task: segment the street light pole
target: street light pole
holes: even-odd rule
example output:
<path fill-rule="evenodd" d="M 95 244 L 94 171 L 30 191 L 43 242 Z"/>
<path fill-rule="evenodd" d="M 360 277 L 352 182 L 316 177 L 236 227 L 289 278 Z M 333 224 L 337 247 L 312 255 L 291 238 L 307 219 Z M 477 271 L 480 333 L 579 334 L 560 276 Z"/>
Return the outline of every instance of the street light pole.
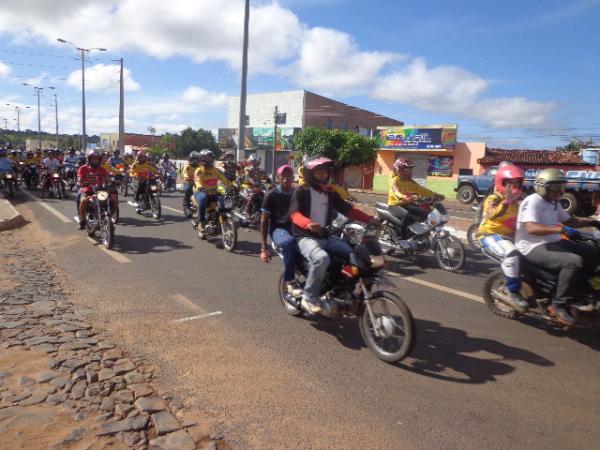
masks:
<path fill-rule="evenodd" d="M 239 141 L 237 153 L 237 160 L 241 161 L 244 157 L 245 144 L 246 110 L 247 80 L 248 50 L 249 19 L 250 9 L 249 4 L 250 0 L 246 0 L 245 3 L 244 28 L 242 63 L 241 84 L 239 126 Z"/>
<path fill-rule="evenodd" d="M 17 119 L 16 117 L 17 125 L 17 143 L 20 147 L 21 143 L 20 126 L 20 111 L 22 107 L 13 104 L 7 103 L 6 102 L 6 106 L 14 106 L 17 114 Z M 30 106 L 26 106 L 23 108 L 27 109 L 30 109 Z"/>
<path fill-rule="evenodd" d="M 57 149 L 59 145 L 58 142 L 59 129 L 58 124 L 58 108 L 57 99 L 57 95 L 55 92 L 54 97 L 55 114 L 56 128 L 56 147 Z"/>
<path fill-rule="evenodd" d="M 278 113 L 278 106 L 275 106 L 274 113 L 274 139 L 273 143 L 272 164 L 272 180 L 276 180 L 275 156 L 276 152 L 277 144 L 277 135 Z"/>
<path fill-rule="evenodd" d="M 81 61 L 82 83 L 82 134 L 81 141 L 82 151 L 86 151 L 87 144 L 86 127 L 86 115 L 85 92 L 85 58 L 86 54 L 93 50 L 106 51 L 105 48 L 87 48 L 78 47 L 73 43 L 64 39 L 58 38 L 57 41 L 63 43 L 67 43 L 74 47 L 78 51 Z"/>

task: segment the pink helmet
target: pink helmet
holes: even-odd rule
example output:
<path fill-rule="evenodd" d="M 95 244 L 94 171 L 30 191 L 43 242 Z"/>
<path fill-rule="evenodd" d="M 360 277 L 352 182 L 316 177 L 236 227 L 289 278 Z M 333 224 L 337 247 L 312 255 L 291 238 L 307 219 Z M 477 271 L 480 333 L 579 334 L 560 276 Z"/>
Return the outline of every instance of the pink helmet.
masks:
<path fill-rule="evenodd" d="M 495 187 L 495 191 L 505 195 L 506 191 L 506 188 L 504 184 L 506 180 L 511 179 L 519 180 L 522 185 L 524 174 L 523 170 L 516 166 L 512 165 L 506 165 L 501 168 L 499 168 L 496 174 L 494 179 Z M 513 194 L 516 195 L 520 194 L 522 191 L 521 187 L 513 190 Z"/>
<path fill-rule="evenodd" d="M 293 168 L 290 166 L 286 164 L 281 166 L 277 169 L 277 175 L 280 176 L 282 175 L 285 170 L 288 170 L 292 172 L 293 174 Z"/>
<path fill-rule="evenodd" d="M 412 163 L 412 161 L 407 158 L 399 157 L 401 158 L 396 159 L 396 160 L 393 165 L 395 171 L 398 171 L 403 168 L 412 168 L 416 166 Z"/>

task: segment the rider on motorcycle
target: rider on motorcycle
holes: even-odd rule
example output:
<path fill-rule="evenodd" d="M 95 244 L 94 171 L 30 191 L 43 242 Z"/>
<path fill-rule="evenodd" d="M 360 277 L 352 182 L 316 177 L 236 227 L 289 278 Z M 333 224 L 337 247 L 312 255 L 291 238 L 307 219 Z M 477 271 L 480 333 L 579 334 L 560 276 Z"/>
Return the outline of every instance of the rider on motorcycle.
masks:
<path fill-rule="evenodd" d="M 120 164 L 124 164 L 124 160 L 120 156 L 120 151 L 119 149 L 115 149 L 112 154 L 108 160 L 108 162 L 110 166 L 115 168 Z"/>
<path fill-rule="evenodd" d="M 412 170 L 415 166 L 409 159 L 401 157 L 394 162 L 394 174 L 390 181 L 390 186 L 388 196 L 388 205 L 391 213 L 403 221 L 405 226 L 409 225 L 408 222 L 412 221 L 416 218 L 419 222 L 423 221 L 427 218 L 429 211 L 415 204 L 419 197 L 435 197 L 443 201 L 444 197 L 420 185 L 412 179 Z"/>
<path fill-rule="evenodd" d="M 558 169 L 545 169 L 536 176 L 534 183 L 535 193 L 527 197 L 520 205 L 517 221 L 516 246 L 528 262 L 545 270 L 558 273 L 557 287 L 549 311 L 561 322 L 567 325 L 573 325 L 575 320 L 567 308 L 573 301 L 573 290 L 580 276 L 585 274 L 597 264 L 598 256 L 596 249 L 581 242 L 575 242 L 581 235 L 575 228 L 594 226 L 600 229 L 600 221 L 587 218 L 575 218 L 566 213 L 559 201 L 565 190 L 566 180 L 563 172 Z M 565 235 L 569 240 L 561 239 L 561 234 Z"/>
<path fill-rule="evenodd" d="M 333 177 L 329 181 L 331 188 L 344 200 L 353 202 L 357 199 L 349 193 L 344 187 L 337 184 L 334 180 L 335 177 Z M 304 184 L 303 166 L 300 166 L 297 171 L 298 175 L 298 185 Z M 309 156 L 305 156 L 306 159 Z"/>
<path fill-rule="evenodd" d="M 78 161 L 74 147 L 70 147 L 68 155 L 64 158 L 65 174 L 65 178 L 69 178 L 71 173 L 75 174 L 76 168 Z"/>
<path fill-rule="evenodd" d="M 257 210 L 262 203 L 263 197 L 262 188 L 263 182 L 269 182 L 266 173 L 260 168 L 261 156 L 255 153 L 249 156 L 247 160 L 247 165 L 244 170 L 245 174 L 245 178 L 243 186 L 250 193 L 246 207 L 245 213 L 249 218 L 251 215 L 253 210 Z"/>
<path fill-rule="evenodd" d="M 7 152 L 5 148 L 0 147 L 0 174 L 4 174 L 6 172 L 10 172 L 14 171 L 15 168 L 13 160 L 9 157 L 7 156 Z"/>
<path fill-rule="evenodd" d="M 240 169 L 239 165 L 235 161 L 235 152 L 231 150 L 227 150 L 225 154 L 222 166 L 222 170 L 225 176 L 232 182 L 236 180 Z"/>
<path fill-rule="evenodd" d="M 199 168 L 199 153 L 196 151 L 192 151 L 189 155 L 189 161 L 185 169 L 185 177 L 186 187 L 184 193 L 184 197 L 183 202 L 185 207 L 188 208 L 190 207 L 191 198 L 193 194 L 195 175 L 196 170 Z"/>
<path fill-rule="evenodd" d="M 214 160 L 213 151 L 206 149 L 202 149 L 199 155 L 200 166 L 195 172 L 195 176 L 194 197 L 198 206 L 198 216 L 194 226 L 199 229 L 199 234 L 203 240 L 205 237 L 206 208 L 211 201 L 218 201 L 218 185 L 219 181 L 229 187 L 233 184 L 225 177 L 221 171 L 214 167 Z"/>
<path fill-rule="evenodd" d="M 158 165 L 160 170 L 162 174 L 162 180 L 164 185 L 166 186 L 168 174 L 176 171 L 173 161 L 171 161 L 169 153 L 164 152 L 160 161 Z"/>
<path fill-rule="evenodd" d="M 284 165 L 277 169 L 280 184 L 266 194 L 263 201 L 260 227 L 261 237 L 261 260 L 268 263 L 272 257 L 267 242 L 267 233 L 271 236 L 272 241 L 282 250 L 284 265 L 284 280 L 286 284 L 288 293 L 296 297 L 302 294 L 301 290 L 294 287 L 292 283 L 295 278 L 295 263 L 297 251 L 297 242 L 290 233 L 291 224 L 289 212 L 290 203 L 293 192 L 294 173 L 292 167 Z"/>
<path fill-rule="evenodd" d="M 147 180 L 152 176 L 156 176 L 157 172 L 156 168 L 148 162 L 148 158 L 146 152 L 140 151 L 137 155 L 136 160 L 130 168 L 130 175 L 138 180 L 138 184 L 134 199 L 135 203 L 137 204 L 141 193 L 145 191 Z M 140 210 L 139 205 L 136 209 Z"/>
<path fill-rule="evenodd" d="M 44 159 L 42 165 L 45 170 L 45 174 L 44 178 L 41 183 L 42 185 L 42 190 L 46 190 L 50 181 L 50 175 L 55 171 L 59 169 L 61 164 L 58 158 L 60 153 L 59 149 L 54 151 L 48 152 L 48 156 Z"/>
<path fill-rule="evenodd" d="M 376 222 L 374 218 L 355 208 L 349 203 L 341 199 L 337 193 L 330 188 L 329 181 L 329 170 L 334 161 L 324 157 L 316 156 L 306 158 L 303 164 L 304 184 L 296 188 L 292 196 L 290 208 L 290 216 L 292 223 L 292 234 L 298 241 L 299 252 L 309 261 L 309 269 L 302 298 L 302 305 L 304 309 L 313 314 L 318 313 L 332 317 L 336 315 L 329 304 L 321 298 L 321 289 L 330 261 L 329 253 L 347 259 L 352 252 L 352 248 L 345 242 L 336 237 L 324 234 L 322 229 L 330 225 L 335 216 L 335 210 L 353 220 L 367 223 Z"/>
<path fill-rule="evenodd" d="M 508 291 L 507 303 L 517 311 L 523 313 L 528 307 L 528 302 L 520 295 L 521 285 L 519 266 L 519 253 L 513 242 L 519 205 L 523 195 L 522 188 L 524 174 L 521 169 L 513 165 L 505 165 L 497 171 L 494 181 L 494 193 L 486 197 L 482 208 L 483 214 L 482 220 L 477 234 L 482 246 L 503 257 L 501 268 L 506 278 L 506 287 Z"/>
<path fill-rule="evenodd" d="M 105 168 L 101 167 L 101 162 L 102 158 L 100 154 L 96 152 L 92 152 L 87 157 L 87 164 L 80 167 L 77 174 L 78 184 L 80 188 L 78 194 L 77 199 L 79 215 L 79 229 L 84 230 L 86 223 L 86 212 L 88 201 L 87 197 L 92 191 L 90 187 L 91 186 L 97 187 L 107 185 L 110 181 L 109 175 Z"/>

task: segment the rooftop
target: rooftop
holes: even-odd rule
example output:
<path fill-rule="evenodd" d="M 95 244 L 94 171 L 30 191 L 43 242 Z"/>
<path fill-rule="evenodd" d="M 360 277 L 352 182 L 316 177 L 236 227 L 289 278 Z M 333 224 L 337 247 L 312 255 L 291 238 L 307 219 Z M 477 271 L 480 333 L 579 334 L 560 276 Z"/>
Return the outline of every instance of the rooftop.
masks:
<path fill-rule="evenodd" d="M 590 166 L 592 165 L 583 160 L 579 155 L 573 153 L 548 150 L 509 150 L 494 148 L 487 148 L 484 158 L 477 159 L 479 164 L 491 164 L 495 165 L 504 161 L 508 161 L 522 165 L 572 165 Z"/>

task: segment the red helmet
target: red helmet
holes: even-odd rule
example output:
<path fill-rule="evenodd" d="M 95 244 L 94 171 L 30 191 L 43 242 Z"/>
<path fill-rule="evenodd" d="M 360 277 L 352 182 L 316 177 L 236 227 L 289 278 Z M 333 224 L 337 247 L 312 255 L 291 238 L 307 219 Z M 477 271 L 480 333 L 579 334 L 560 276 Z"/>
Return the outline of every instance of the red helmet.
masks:
<path fill-rule="evenodd" d="M 393 165 L 395 171 L 398 171 L 403 168 L 412 168 L 416 166 L 407 158 L 399 157 L 401 158 L 396 159 L 396 160 Z"/>
<path fill-rule="evenodd" d="M 512 165 L 506 165 L 498 169 L 494 179 L 495 187 L 495 191 L 502 194 L 506 194 L 505 181 L 511 179 L 519 180 L 522 186 L 524 175 L 523 170 L 516 166 Z M 513 194 L 516 195 L 520 194 L 522 190 L 520 185 L 518 189 L 513 189 Z"/>

